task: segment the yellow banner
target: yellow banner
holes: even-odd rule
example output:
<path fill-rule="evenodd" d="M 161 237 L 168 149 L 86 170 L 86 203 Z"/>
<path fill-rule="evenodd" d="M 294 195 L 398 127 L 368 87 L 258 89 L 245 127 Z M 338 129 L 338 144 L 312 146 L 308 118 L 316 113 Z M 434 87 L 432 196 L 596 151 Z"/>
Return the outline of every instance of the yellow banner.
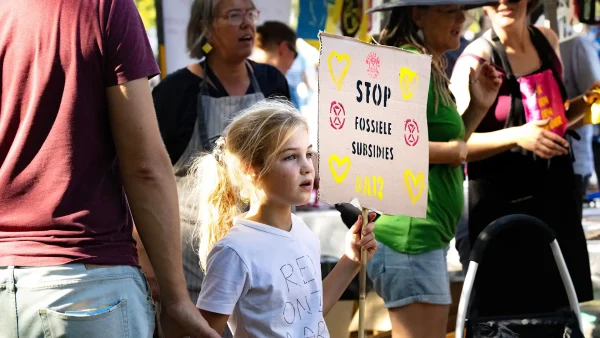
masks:
<path fill-rule="evenodd" d="M 352 37 L 367 42 L 371 41 L 371 37 L 369 34 L 371 22 L 371 15 L 365 14 L 366 10 L 372 7 L 372 0 L 337 0 L 332 4 L 328 3 L 327 8 L 327 19 L 325 27 L 325 32 L 333 34 Z M 306 39 L 305 41 L 317 49 L 320 49 L 319 41 L 316 37 L 315 39 Z"/>

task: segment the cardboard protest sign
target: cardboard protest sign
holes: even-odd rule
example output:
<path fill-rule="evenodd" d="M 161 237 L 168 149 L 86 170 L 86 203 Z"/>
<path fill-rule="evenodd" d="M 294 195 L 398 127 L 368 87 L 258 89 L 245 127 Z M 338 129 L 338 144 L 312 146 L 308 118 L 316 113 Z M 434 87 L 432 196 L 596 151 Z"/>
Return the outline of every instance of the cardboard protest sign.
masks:
<path fill-rule="evenodd" d="M 318 133 L 319 145 L 320 199 L 331 204 L 351 201 L 356 197 L 362 207 L 388 214 L 399 214 L 416 217 L 425 217 L 427 203 L 429 155 L 426 110 L 431 68 L 431 57 L 408 52 L 395 48 L 369 44 L 350 38 L 320 33 L 321 49 L 319 72 L 319 123 Z"/>

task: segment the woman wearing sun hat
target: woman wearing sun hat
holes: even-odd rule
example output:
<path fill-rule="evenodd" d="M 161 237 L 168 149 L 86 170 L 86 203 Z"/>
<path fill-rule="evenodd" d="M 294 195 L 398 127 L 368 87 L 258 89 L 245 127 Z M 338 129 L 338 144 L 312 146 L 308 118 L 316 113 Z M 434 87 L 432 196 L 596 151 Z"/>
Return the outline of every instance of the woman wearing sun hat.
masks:
<path fill-rule="evenodd" d="M 376 235 L 380 249 L 367 266 L 367 271 L 377 293 L 382 297 L 389 312 L 392 325 L 392 337 L 399 338 L 444 337 L 451 300 L 446 262 L 447 247 L 455 232 L 455 228 L 462 211 L 463 203 L 463 175 L 460 167 L 466 158 L 466 141 L 480 119 L 491 105 L 499 87 L 497 75 L 492 67 L 483 68 L 471 74 L 471 80 L 476 84 L 471 89 L 471 94 L 474 98 L 467 114 L 461 119 L 448 88 L 448 80 L 444 68 L 445 63 L 443 55 L 446 51 L 458 48 L 460 43 L 460 32 L 465 19 L 464 6 L 480 3 L 476 1 L 446 1 L 412 0 L 387 3 L 371 10 L 391 10 L 390 20 L 380 35 L 379 43 L 400 48 L 413 53 L 432 54 L 432 69 L 427 110 L 430 161 L 427 218 L 421 219 L 398 215 L 380 215 L 376 221 Z M 346 224 L 352 213 L 347 205 L 341 205 L 342 216 Z"/>

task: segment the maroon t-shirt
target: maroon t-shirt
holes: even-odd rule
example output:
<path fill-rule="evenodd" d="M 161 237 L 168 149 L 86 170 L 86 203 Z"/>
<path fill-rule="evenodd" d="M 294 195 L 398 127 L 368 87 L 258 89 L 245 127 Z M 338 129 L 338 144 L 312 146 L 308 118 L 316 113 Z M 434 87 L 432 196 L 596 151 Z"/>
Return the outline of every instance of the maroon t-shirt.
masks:
<path fill-rule="evenodd" d="M 138 265 L 135 243 L 132 237 L 132 219 L 118 171 L 116 154 L 110 128 L 105 88 L 159 73 L 147 36 L 133 0 L 62 0 L 40 1 L 26 0 L 22 1 L 0 1 L 0 266 L 38 266 L 80 263 L 115 265 Z"/>

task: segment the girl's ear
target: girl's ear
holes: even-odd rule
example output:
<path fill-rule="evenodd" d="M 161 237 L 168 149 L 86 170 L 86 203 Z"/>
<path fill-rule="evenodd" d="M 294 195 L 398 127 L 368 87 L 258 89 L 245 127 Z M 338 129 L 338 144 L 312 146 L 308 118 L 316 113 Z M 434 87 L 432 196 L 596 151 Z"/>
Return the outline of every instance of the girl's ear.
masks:
<path fill-rule="evenodd" d="M 256 178 L 259 176 L 260 172 L 260 168 L 257 168 L 253 166 L 246 166 L 242 168 L 242 172 L 245 177 L 251 182 L 256 183 Z"/>

